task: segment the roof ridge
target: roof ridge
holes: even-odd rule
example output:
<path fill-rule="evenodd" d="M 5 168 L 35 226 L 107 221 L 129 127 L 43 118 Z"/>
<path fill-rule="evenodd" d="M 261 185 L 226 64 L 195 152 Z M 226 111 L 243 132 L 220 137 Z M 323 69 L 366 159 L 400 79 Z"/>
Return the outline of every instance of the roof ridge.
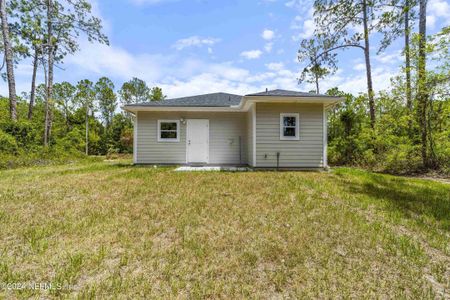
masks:
<path fill-rule="evenodd" d="M 172 100 L 182 99 L 189 98 L 200 97 L 205 96 L 216 95 L 221 94 L 234 96 L 239 97 L 243 97 L 243 95 L 234 94 L 223 92 L 214 92 L 212 93 L 199 94 L 197 95 L 185 96 L 173 98 L 168 98 L 163 100 L 163 101 Z"/>
<path fill-rule="evenodd" d="M 259 92 L 247 94 L 246 96 L 269 96 L 290 97 L 335 97 L 323 94 L 317 94 L 309 92 L 298 91 L 292 90 L 279 89 L 269 90 L 266 89 L 266 91 Z"/>

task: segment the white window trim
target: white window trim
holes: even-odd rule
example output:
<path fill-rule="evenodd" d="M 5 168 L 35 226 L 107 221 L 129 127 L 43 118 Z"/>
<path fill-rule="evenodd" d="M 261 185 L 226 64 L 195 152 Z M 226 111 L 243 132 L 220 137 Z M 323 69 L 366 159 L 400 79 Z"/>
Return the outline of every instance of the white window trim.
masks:
<path fill-rule="evenodd" d="M 280 140 L 293 141 L 299 140 L 299 113 L 281 113 L 280 116 Z M 284 123 L 283 121 L 284 117 L 295 117 L 296 119 L 295 136 L 293 137 L 286 137 L 285 138 L 283 129 L 284 127 Z"/>
<path fill-rule="evenodd" d="M 180 121 L 178 120 L 158 120 L 157 125 L 157 141 L 160 142 L 179 142 L 180 140 Z M 161 123 L 176 123 L 177 125 L 177 137 L 176 139 L 170 138 L 161 138 Z"/>
<path fill-rule="evenodd" d="M 137 152 L 138 148 L 137 150 L 138 140 L 137 142 L 138 136 L 138 111 L 136 111 L 134 119 L 133 134 L 133 163 L 136 164 L 137 164 L 137 159 L 138 157 Z"/>
<path fill-rule="evenodd" d="M 251 113 L 252 117 L 252 131 L 253 129 L 252 138 L 252 144 L 253 142 L 252 148 L 253 152 L 252 155 L 252 159 L 253 167 L 257 167 L 256 150 L 256 116 L 257 118 L 256 109 L 256 103 L 255 103 L 253 104 L 252 105 L 252 109 Z"/>

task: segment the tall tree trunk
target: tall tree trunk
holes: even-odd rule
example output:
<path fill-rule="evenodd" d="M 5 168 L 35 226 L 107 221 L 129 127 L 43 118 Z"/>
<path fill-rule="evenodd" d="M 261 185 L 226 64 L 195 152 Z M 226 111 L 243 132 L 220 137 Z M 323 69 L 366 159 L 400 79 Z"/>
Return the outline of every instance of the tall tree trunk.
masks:
<path fill-rule="evenodd" d="M 364 50 L 366 68 L 367 84 L 368 91 L 369 107 L 371 123 L 371 127 L 374 128 L 375 124 L 375 111 L 374 94 L 373 89 L 371 69 L 370 54 L 369 36 L 368 23 L 368 19 L 367 4 L 366 0 L 362 0 L 363 10 L 363 16 L 364 38 L 365 45 Z"/>
<path fill-rule="evenodd" d="M 33 111 L 36 93 L 36 77 L 38 65 L 39 56 L 38 53 L 38 49 L 36 45 L 33 60 L 33 68 L 31 86 L 30 98 L 28 114 L 28 120 L 31 120 L 32 118 Z"/>
<path fill-rule="evenodd" d="M 8 87 L 9 93 L 10 115 L 11 120 L 16 121 L 17 119 L 17 113 L 16 92 L 14 71 L 13 52 L 10 40 L 9 31 L 9 27 L 7 19 L 6 4 L 6 0 L 0 0 L 0 14 L 4 47 L 5 56 L 7 71 Z"/>
<path fill-rule="evenodd" d="M 319 94 L 320 93 L 319 86 L 319 77 L 316 73 L 315 76 L 315 80 L 316 90 L 316 94 Z"/>
<path fill-rule="evenodd" d="M 68 107 L 66 103 L 64 110 L 66 112 L 64 113 L 65 117 L 66 132 L 67 134 L 70 130 L 69 113 L 69 109 L 66 107 Z"/>
<path fill-rule="evenodd" d="M 89 103 L 87 99 L 86 100 L 86 108 L 85 125 L 86 129 L 85 136 L 86 141 L 85 142 L 85 151 L 86 155 L 88 155 L 89 145 Z"/>
<path fill-rule="evenodd" d="M 47 0 L 47 30 L 48 38 L 47 43 L 48 43 L 47 47 L 48 51 L 48 72 L 46 100 L 45 126 L 44 141 L 44 145 L 47 146 L 51 134 L 52 124 L 52 114 L 53 80 L 53 69 L 54 59 L 53 46 L 52 25 L 53 27 L 52 21 L 52 17 L 53 13 L 52 8 L 52 0 Z"/>
<path fill-rule="evenodd" d="M 434 113 L 433 102 L 432 97 L 429 97 L 429 108 L 427 114 L 427 124 L 428 142 L 429 144 L 427 156 L 428 167 L 435 168 L 438 166 L 437 161 L 434 144 L 432 123 L 435 118 L 436 117 L 433 117 L 438 115 Z"/>
<path fill-rule="evenodd" d="M 411 79 L 411 75 L 410 52 L 410 26 L 409 22 L 410 6 L 410 0 L 405 0 L 404 9 L 404 21 L 405 21 L 404 25 L 405 37 L 404 35 L 405 47 L 405 66 L 406 88 L 406 104 L 410 118 L 412 113 L 412 100 Z M 410 135 L 412 134 L 412 119 L 410 119 L 408 123 L 408 127 Z"/>
<path fill-rule="evenodd" d="M 417 95 L 419 111 L 419 121 L 421 136 L 421 148 L 422 162 L 424 167 L 428 168 L 429 166 L 427 154 L 427 102 L 428 94 L 426 88 L 426 16 L 427 0 L 419 0 L 419 38 L 418 61 L 418 67 L 417 76 L 418 84 L 417 82 L 418 90 Z"/>
<path fill-rule="evenodd" d="M 42 60 L 41 63 L 43 67 L 44 73 L 44 83 L 45 89 L 47 89 L 48 83 L 48 76 L 46 62 L 44 58 L 42 56 Z M 45 104 L 45 113 L 46 115 L 47 114 L 48 108 L 48 102 L 46 99 Z M 45 125 L 44 132 L 44 142 L 45 142 L 47 138 L 46 139 L 47 131 L 46 127 Z M 45 124 L 47 124 L 47 119 L 45 120 Z M 45 115 L 45 119 L 46 118 L 48 117 Z"/>

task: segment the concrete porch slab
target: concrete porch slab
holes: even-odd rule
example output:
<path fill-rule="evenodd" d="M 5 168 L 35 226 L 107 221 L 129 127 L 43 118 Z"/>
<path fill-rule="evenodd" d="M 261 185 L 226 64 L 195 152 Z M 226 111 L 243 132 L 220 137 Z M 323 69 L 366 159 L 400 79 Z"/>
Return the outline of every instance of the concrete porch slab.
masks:
<path fill-rule="evenodd" d="M 247 167 L 227 166 L 182 166 L 177 168 L 176 167 L 175 171 L 180 172 L 185 172 L 206 171 L 212 171 L 221 172 L 219 171 L 228 172 L 243 172 L 252 171 L 252 169 Z"/>

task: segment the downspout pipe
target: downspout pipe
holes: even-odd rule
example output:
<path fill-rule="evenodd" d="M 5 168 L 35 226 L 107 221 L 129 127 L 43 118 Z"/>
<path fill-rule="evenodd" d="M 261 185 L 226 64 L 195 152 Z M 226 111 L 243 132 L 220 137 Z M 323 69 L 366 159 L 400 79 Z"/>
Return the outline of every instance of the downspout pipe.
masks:
<path fill-rule="evenodd" d="M 276 168 L 278 172 L 279 169 L 279 164 L 280 156 L 280 152 L 277 152 L 276 155 L 277 159 L 277 163 Z"/>

